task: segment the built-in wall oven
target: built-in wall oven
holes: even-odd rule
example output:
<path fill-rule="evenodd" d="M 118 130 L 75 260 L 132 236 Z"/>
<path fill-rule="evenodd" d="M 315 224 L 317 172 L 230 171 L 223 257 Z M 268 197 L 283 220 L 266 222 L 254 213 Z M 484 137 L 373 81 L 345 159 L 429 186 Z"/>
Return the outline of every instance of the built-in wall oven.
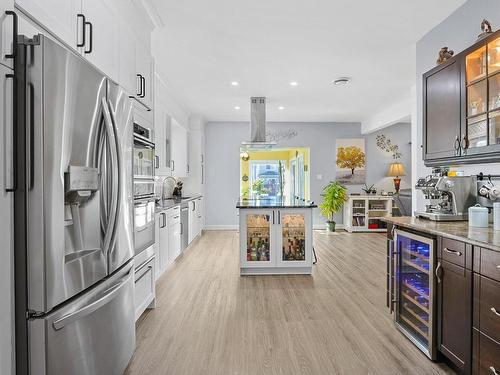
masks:
<path fill-rule="evenodd" d="M 406 336 L 423 352 L 431 359 L 436 359 L 436 307 L 435 302 L 436 294 L 434 270 L 436 242 L 435 238 L 393 228 L 392 235 L 388 235 L 388 305 L 394 316 L 396 327 Z"/>
<path fill-rule="evenodd" d="M 154 182 L 155 145 L 153 141 L 153 134 L 151 130 L 134 122 L 133 172 L 134 174 L 134 213 L 135 235 L 134 243 L 135 245 L 135 256 L 154 245 L 155 241 L 155 203 Z"/>

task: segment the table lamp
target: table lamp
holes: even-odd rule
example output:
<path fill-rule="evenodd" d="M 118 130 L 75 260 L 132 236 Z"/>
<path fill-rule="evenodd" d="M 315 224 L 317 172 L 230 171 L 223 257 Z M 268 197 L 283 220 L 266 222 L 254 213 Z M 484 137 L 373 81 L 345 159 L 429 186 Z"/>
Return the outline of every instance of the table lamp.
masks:
<path fill-rule="evenodd" d="M 392 177 L 394 177 L 394 185 L 396 193 L 397 194 L 399 193 L 401 180 L 400 176 L 405 176 L 405 172 L 404 167 L 402 163 L 391 163 L 389 167 L 388 173 L 387 176 Z"/>

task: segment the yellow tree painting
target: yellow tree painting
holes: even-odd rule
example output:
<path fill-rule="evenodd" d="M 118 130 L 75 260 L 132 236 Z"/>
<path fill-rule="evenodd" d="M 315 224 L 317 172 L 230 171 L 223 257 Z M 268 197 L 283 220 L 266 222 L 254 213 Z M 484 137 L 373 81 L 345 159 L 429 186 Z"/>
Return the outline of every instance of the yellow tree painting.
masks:
<path fill-rule="evenodd" d="M 337 166 L 336 179 L 339 183 L 351 185 L 364 184 L 365 182 L 365 150 L 364 139 L 361 138 L 357 139 L 337 139 L 337 143 L 336 164 Z"/>

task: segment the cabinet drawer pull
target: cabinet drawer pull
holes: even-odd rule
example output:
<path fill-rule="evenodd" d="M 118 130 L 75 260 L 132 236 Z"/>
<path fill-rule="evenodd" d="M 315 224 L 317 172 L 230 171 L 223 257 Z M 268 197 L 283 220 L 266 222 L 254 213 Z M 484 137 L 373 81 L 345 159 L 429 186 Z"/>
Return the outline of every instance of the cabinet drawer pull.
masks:
<path fill-rule="evenodd" d="M 493 313 L 499 317 L 500 317 L 500 313 L 497 311 L 495 307 L 491 307 L 490 309 Z"/>
<path fill-rule="evenodd" d="M 462 256 L 462 252 L 454 250 L 451 250 L 445 247 L 446 248 L 443 248 L 444 251 L 448 253 L 457 255 L 458 256 Z"/>
<path fill-rule="evenodd" d="M 490 366 L 489 368 L 492 373 L 492 374 L 496 375 L 500 375 L 500 373 L 494 368 L 496 367 Z"/>

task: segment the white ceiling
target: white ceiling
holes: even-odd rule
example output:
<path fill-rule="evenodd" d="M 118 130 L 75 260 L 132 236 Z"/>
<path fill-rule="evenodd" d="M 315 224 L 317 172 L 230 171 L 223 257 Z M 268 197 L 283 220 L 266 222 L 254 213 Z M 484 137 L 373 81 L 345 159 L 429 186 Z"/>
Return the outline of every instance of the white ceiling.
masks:
<path fill-rule="evenodd" d="M 264 96 L 268 98 L 268 121 L 361 121 L 406 96 L 415 78 L 415 42 L 466 0 L 367 0 L 363 1 L 341 0 L 266 0 L 249 1 L 233 0 L 150 0 L 165 26 L 154 32 L 153 39 L 157 69 L 173 91 L 190 111 L 204 115 L 209 120 L 234 121 L 249 120 L 249 96 Z M 340 76 L 352 77 L 352 83 L 345 87 L 336 87 L 330 82 Z M 289 81 L 298 81 L 298 87 L 289 86 Z M 230 86 L 231 81 L 239 81 L 239 87 Z M 284 106 L 285 110 L 279 111 L 277 106 Z"/>

